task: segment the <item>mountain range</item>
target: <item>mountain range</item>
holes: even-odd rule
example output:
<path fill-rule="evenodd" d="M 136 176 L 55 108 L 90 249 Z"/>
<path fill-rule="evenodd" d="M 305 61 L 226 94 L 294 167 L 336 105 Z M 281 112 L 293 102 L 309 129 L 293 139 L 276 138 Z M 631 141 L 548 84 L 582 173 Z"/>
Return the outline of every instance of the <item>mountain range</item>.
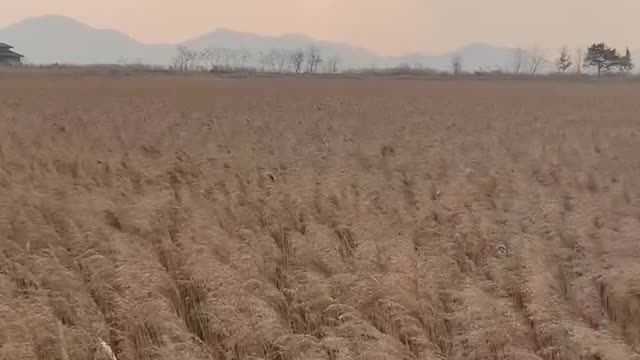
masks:
<path fill-rule="evenodd" d="M 460 56 L 463 69 L 468 71 L 483 70 L 487 71 L 499 69 L 509 70 L 513 67 L 515 49 L 495 46 L 484 43 L 474 43 L 449 53 L 435 55 L 420 53 L 414 53 L 397 56 L 389 56 L 381 55 L 364 48 L 336 42 L 320 41 L 304 35 L 263 36 L 251 33 L 238 32 L 226 29 L 217 29 L 178 44 L 148 44 L 140 42 L 121 32 L 114 30 L 97 29 L 68 17 L 56 15 L 29 18 L 0 29 L 0 41 L 11 44 L 32 64 L 111 64 L 125 62 L 164 66 L 169 65 L 176 54 L 178 45 L 183 45 L 190 49 L 199 50 L 209 47 L 225 48 L 237 50 L 245 49 L 255 54 L 273 49 L 304 49 L 312 44 L 318 47 L 324 56 L 339 58 L 341 68 L 391 67 L 404 65 L 426 67 L 437 70 L 450 70 L 453 57 Z M 544 64 L 542 70 L 551 68 L 551 64 Z"/>

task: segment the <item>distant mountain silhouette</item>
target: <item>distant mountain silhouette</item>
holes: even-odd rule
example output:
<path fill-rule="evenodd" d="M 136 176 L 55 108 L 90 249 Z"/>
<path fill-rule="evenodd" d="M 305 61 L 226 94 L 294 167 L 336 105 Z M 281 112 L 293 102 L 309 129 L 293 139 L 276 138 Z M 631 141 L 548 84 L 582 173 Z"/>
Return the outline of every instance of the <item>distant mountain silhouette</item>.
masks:
<path fill-rule="evenodd" d="M 26 57 L 27 61 L 40 64 L 56 63 L 77 64 L 104 64 L 117 63 L 122 58 L 152 64 L 166 64 L 176 50 L 174 45 L 157 45 L 143 44 L 120 32 L 112 30 L 99 30 L 64 16 L 45 16 L 35 18 L 29 18 L 0 30 L 0 39 L 11 44 Z"/>
<path fill-rule="evenodd" d="M 12 44 L 18 53 L 24 54 L 28 62 L 38 64 L 62 63 L 67 64 L 114 64 L 122 61 L 167 66 L 176 53 L 177 44 L 148 44 L 142 43 L 119 31 L 96 29 L 68 17 L 53 15 L 25 19 L 13 25 L 0 29 L 0 41 Z M 500 69 L 510 70 L 514 60 L 514 49 L 494 46 L 484 43 L 475 43 L 449 53 L 434 55 L 419 53 L 407 54 L 400 56 L 383 56 L 364 48 L 336 42 L 319 41 L 304 35 L 292 34 L 280 36 L 266 36 L 223 29 L 219 29 L 190 39 L 181 44 L 193 49 L 198 50 L 210 47 L 223 47 L 233 49 L 246 49 L 255 54 L 273 49 L 305 49 L 313 43 L 320 48 L 325 57 L 334 56 L 338 57 L 342 68 L 380 67 L 408 65 L 426 67 L 438 70 L 450 70 L 453 56 L 459 55 L 462 59 L 463 68 L 468 71 L 484 70 L 488 71 Z M 552 64 L 546 64 L 542 70 L 551 68 Z"/>

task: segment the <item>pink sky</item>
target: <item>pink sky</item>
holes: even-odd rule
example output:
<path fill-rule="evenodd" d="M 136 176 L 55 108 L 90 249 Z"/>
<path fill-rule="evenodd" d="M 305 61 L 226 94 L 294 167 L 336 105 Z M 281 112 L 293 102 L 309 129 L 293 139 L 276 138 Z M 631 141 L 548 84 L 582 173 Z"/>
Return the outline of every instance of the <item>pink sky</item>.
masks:
<path fill-rule="evenodd" d="M 640 21 L 636 20 L 640 12 L 640 0 L 616 0 L 608 4 L 594 0 L 419 0 L 205 0 L 112 0 L 106 1 L 84 0 L 18 0 L 0 10 L 0 27 L 8 25 L 27 17 L 51 14 L 70 16 L 95 27 L 118 29 L 144 42 L 177 42 L 216 28 L 226 28 L 272 35 L 287 33 L 303 33 L 320 39 L 346 42 L 389 54 L 413 51 L 437 52 L 449 50 L 476 41 L 508 46 L 537 46 L 554 49 L 564 44 L 574 46 L 596 41 L 610 42 L 614 45 L 640 48 Z"/>

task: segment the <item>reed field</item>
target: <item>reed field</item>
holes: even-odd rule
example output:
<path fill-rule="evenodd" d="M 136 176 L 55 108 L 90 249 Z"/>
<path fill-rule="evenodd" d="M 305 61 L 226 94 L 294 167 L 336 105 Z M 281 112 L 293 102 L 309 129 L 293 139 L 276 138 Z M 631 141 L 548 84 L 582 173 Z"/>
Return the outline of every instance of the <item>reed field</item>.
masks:
<path fill-rule="evenodd" d="M 125 76 L 101 74 L 5 73 L 0 80 L 0 359 L 7 360 L 308 360 L 430 359 L 449 360 L 640 360 L 640 88 L 634 81 L 600 81 L 461 79 L 421 80 L 414 79 L 224 78 L 207 75 L 136 74 Z"/>

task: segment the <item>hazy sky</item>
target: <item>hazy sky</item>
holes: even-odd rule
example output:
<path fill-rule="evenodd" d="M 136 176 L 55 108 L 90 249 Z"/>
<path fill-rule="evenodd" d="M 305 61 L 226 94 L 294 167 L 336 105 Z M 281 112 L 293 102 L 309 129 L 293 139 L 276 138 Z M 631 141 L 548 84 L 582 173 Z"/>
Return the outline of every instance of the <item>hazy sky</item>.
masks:
<path fill-rule="evenodd" d="M 575 46 L 597 41 L 609 42 L 616 46 L 640 47 L 640 20 L 640 0 L 614 0 L 607 4 L 599 0 L 183 0 L 176 1 L 162 0 L 6 0 L 10 6 L 3 6 L 0 12 L 0 28 L 27 17 L 48 14 L 66 15 L 96 27 L 118 29 L 144 42 L 177 42 L 219 27 L 265 34 L 301 33 L 325 40 L 336 40 L 366 47 L 382 53 L 393 54 L 411 51 L 442 52 L 476 41 L 508 46 L 538 46 L 549 49 L 554 49 L 564 44 Z"/>

